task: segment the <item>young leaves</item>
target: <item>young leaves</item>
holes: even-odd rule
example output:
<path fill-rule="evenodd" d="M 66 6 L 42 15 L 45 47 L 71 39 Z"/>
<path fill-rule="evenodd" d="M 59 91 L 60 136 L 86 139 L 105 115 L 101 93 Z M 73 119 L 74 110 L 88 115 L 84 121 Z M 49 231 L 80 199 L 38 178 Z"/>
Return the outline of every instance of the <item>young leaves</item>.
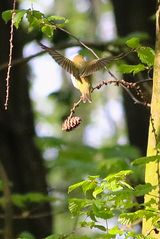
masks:
<path fill-rule="evenodd" d="M 28 9 L 28 10 L 21 9 L 23 10 L 16 10 L 13 18 L 14 26 L 18 29 L 25 15 L 29 25 L 29 30 L 33 30 L 37 29 L 41 31 L 48 37 L 52 37 L 55 29 L 56 29 L 56 25 L 61 25 L 66 23 L 68 21 L 64 18 L 59 16 L 51 16 L 47 17 L 42 13 L 40 11 Z M 11 21 L 12 14 L 12 10 L 7 10 L 2 13 L 2 18 L 5 22 L 6 24 L 10 19 Z"/>
<path fill-rule="evenodd" d="M 119 221 L 123 224 L 131 224 L 144 218 L 148 219 L 152 217 L 157 223 L 157 212 L 152 210 L 152 206 L 155 202 L 153 200 L 148 203 L 148 205 L 143 203 L 140 205 L 135 201 L 135 197 L 139 197 L 151 192 L 151 191 L 157 187 L 150 184 L 139 185 L 134 188 L 128 183 L 126 182 L 126 178 L 133 173 L 131 170 L 123 170 L 117 173 L 109 175 L 103 179 L 99 178 L 99 176 L 90 176 L 85 180 L 70 186 L 68 192 L 71 192 L 76 189 L 81 188 L 84 196 L 80 198 L 71 198 L 69 201 L 69 209 L 73 216 L 79 216 L 84 215 L 89 219 L 81 222 L 81 226 L 84 227 L 96 228 L 102 231 L 106 231 L 105 225 L 99 225 L 99 218 L 103 220 L 107 220 L 119 214 Z M 111 237 L 118 234 L 127 236 L 124 238 L 130 238 L 128 232 L 118 228 L 117 225 L 111 229 L 107 230 L 109 238 L 113 238 Z M 138 208 L 134 212 L 130 212 L 134 208 Z M 140 211 L 140 207 L 144 209 Z M 145 210 L 144 206 L 147 208 Z"/>
<path fill-rule="evenodd" d="M 160 156 L 158 155 L 153 155 L 155 156 L 150 156 L 146 157 L 148 156 L 144 157 L 141 157 L 137 159 L 135 159 L 132 163 L 132 165 L 141 165 L 146 164 L 150 162 L 159 161 L 160 160 Z"/>
<path fill-rule="evenodd" d="M 119 70 L 123 73 L 128 74 L 132 73 L 134 75 L 147 69 L 147 70 L 153 66 L 154 62 L 154 60 L 155 54 L 153 49 L 149 47 L 145 47 L 140 44 L 139 38 L 134 37 L 126 41 L 126 45 L 130 48 L 131 48 L 136 52 L 138 57 L 140 61 L 140 63 L 138 64 L 132 65 L 121 63 L 119 63 Z"/>

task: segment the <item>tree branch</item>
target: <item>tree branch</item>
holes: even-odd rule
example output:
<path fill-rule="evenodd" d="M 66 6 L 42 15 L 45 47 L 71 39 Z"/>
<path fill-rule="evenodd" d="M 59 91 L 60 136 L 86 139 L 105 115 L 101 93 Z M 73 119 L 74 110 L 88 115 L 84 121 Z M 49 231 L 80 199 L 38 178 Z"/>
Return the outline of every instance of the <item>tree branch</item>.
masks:
<path fill-rule="evenodd" d="M 9 44 L 10 42 L 9 49 L 10 47 L 9 52 L 9 58 L 7 68 L 6 84 L 6 96 L 4 106 L 6 111 L 8 108 L 9 93 L 10 83 L 10 73 L 12 65 L 12 61 L 13 45 L 13 41 L 14 25 L 14 20 L 15 12 L 16 4 L 16 0 L 14 0 L 13 3 L 12 13 L 11 22 L 10 33 L 10 37 Z"/>
<path fill-rule="evenodd" d="M 114 54 L 115 54 L 115 52 L 108 49 L 111 44 L 113 45 L 113 42 L 104 42 L 106 43 L 102 42 L 97 43 L 91 42 L 84 42 L 84 44 L 94 48 L 102 51 L 106 50 L 111 53 Z M 33 54 L 27 57 L 21 58 L 19 58 L 12 60 L 12 66 L 18 65 L 21 64 L 26 63 L 35 58 L 46 53 L 45 51 L 40 51 L 40 52 Z M 54 47 L 52 48 L 55 50 L 63 50 L 67 48 L 82 46 L 81 45 L 79 42 L 67 42 L 69 43 L 65 43 L 57 45 Z M 7 62 L 0 65 L 0 72 L 8 67 L 8 62 Z"/>

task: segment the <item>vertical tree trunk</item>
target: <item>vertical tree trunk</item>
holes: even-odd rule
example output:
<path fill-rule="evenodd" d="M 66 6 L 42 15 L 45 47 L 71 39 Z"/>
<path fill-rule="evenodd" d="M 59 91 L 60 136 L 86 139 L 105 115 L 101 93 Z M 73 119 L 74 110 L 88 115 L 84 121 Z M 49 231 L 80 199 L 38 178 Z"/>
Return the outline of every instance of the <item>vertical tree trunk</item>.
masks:
<path fill-rule="evenodd" d="M 46 173 L 40 153 L 35 144 L 34 140 L 35 136 L 34 127 L 33 113 L 31 108 L 31 104 L 29 96 L 29 83 L 27 78 L 28 70 L 25 65 L 15 66 L 11 71 L 9 104 L 7 112 L 4 110 L 5 94 L 5 84 L 6 70 L 0 71 L 0 159 L 11 185 L 11 189 L 12 193 L 17 193 L 38 192 L 47 193 L 47 186 L 45 177 Z M 29 231 L 34 234 L 38 238 L 42 238 L 51 233 L 51 216 L 49 215 L 43 218 L 13 220 L 14 233 L 16 234 L 22 231 Z M 10 24 L 5 24 L 0 17 L 0 34 L 1 38 L 0 43 L 0 64 L 8 62 L 9 48 L 9 40 Z M 13 57 L 16 58 L 22 57 L 24 33 L 19 31 L 15 31 L 14 40 Z M 0 12 L 12 8 L 12 1 L 7 0 L 1 1 L 0 8 Z M 36 213 L 50 212 L 50 205 L 47 203 L 41 207 L 37 207 Z M 4 230 L 3 220 L 1 220 L 1 226 L 0 230 Z"/>
<path fill-rule="evenodd" d="M 160 1 L 158 0 L 157 3 L 158 3 L 158 7 L 156 15 L 156 39 L 155 60 L 154 67 L 153 84 L 153 88 L 151 106 L 151 116 L 149 130 L 148 145 L 147 152 L 147 156 L 159 155 L 159 150 L 156 149 L 158 144 L 160 143 Z M 153 196 L 153 199 L 157 199 L 157 203 L 155 206 L 156 209 L 160 209 L 160 167 L 159 162 L 152 162 L 146 165 L 145 176 L 145 181 L 146 183 L 150 183 L 153 185 L 158 185 L 156 190 L 152 191 L 151 195 L 156 195 L 154 196 L 146 195 L 145 198 L 145 202 L 148 202 Z M 146 221 L 144 219 L 143 224 L 143 234 L 146 235 L 150 235 L 155 237 L 153 238 L 160 238 L 160 232 L 156 231 L 150 220 Z"/>
<path fill-rule="evenodd" d="M 150 38 L 150 42 L 153 43 L 154 41 L 154 27 L 153 23 L 149 18 L 154 14 L 155 10 L 155 1 L 145 0 L 140 0 L 142 1 L 136 0 L 132 1 L 120 0 L 112 0 L 115 15 L 117 30 L 119 36 L 124 36 L 128 35 L 132 32 L 147 32 Z M 139 105 L 135 105 L 128 95 L 123 91 L 124 102 L 124 106 L 127 122 L 129 140 L 131 144 L 139 148 L 144 156 L 146 152 L 148 132 L 149 119 L 149 115 L 148 110 Z M 137 78 L 129 77 L 125 80 L 132 81 L 137 81 Z"/>

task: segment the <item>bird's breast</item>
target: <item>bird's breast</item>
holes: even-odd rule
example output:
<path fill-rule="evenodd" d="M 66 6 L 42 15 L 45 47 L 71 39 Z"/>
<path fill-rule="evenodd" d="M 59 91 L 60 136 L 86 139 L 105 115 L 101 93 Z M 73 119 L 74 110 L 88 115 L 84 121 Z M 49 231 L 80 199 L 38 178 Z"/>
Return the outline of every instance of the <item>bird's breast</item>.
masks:
<path fill-rule="evenodd" d="M 91 84 L 91 78 L 89 77 L 81 77 L 80 80 L 76 79 L 73 75 L 71 75 L 71 79 L 73 84 L 75 88 L 80 89 L 80 88 L 83 84 L 83 86 L 88 86 L 88 88 Z"/>
<path fill-rule="evenodd" d="M 71 74 L 71 79 L 74 87 L 79 89 L 78 85 L 79 87 L 79 85 L 78 81 L 80 80 L 78 80 L 72 75 Z"/>

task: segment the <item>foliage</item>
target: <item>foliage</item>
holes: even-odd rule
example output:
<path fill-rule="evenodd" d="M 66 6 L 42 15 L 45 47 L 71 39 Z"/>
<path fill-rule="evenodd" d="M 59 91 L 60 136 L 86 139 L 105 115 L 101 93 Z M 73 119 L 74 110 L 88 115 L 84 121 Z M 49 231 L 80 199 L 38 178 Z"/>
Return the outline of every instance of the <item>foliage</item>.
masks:
<path fill-rule="evenodd" d="M 25 16 L 28 22 L 29 26 L 29 31 L 32 31 L 39 30 L 43 33 L 48 37 L 52 37 L 55 29 L 56 29 L 56 26 L 63 26 L 63 24 L 67 23 L 67 19 L 64 18 L 59 16 L 49 16 L 47 17 L 42 13 L 40 11 L 28 9 L 28 10 L 21 9 L 23 10 L 17 10 L 16 9 L 15 14 L 13 19 L 14 25 L 18 30 L 20 24 Z M 2 16 L 3 20 L 7 23 L 10 19 L 11 21 L 12 14 L 12 10 L 7 10 L 2 13 Z"/>
<path fill-rule="evenodd" d="M 118 235 L 125 235 L 127 239 L 133 232 L 126 231 L 118 225 L 109 230 L 107 227 L 99 223 L 99 219 L 105 220 L 109 220 L 110 218 L 117 217 L 120 223 L 125 225 L 130 224 L 130 227 L 143 219 L 144 217 L 147 221 L 150 217 L 151 219 L 156 222 L 158 221 L 158 211 L 155 211 L 152 207 L 155 202 L 153 200 L 146 206 L 144 203 L 140 204 L 136 201 L 136 197 L 144 195 L 150 193 L 155 187 L 149 184 L 139 185 L 133 188 L 126 180 L 134 171 L 128 170 L 124 170 L 114 174 L 109 175 L 103 179 L 99 178 L 99 176 L 90 176 L 85 180 L 70 186 L 68 190 L 69 193 L 77 189 L 81 188 L 82 190 L 83 197 L 79 198 L 71 198 L 69 201 L 69 208 L 73 216 L 78 216 L 81 220 L 81 226 L 84 227 L 97 228 L 102 231 L 104 231 L 108 236 L 104 238 L 109 238 L 110 233 L 112 230 L 112 237 Z M 145 238 L 137 234 L 136 238 Z"/>
<path fill-rule="evenodd" d="M 131 65 L 122 63 L 119 64 L 119 69 L 123 74 L 127 73 L 126 74 L 132 73 L 134 75 L 141 72 L 145 70 L 147 70 L 151 69 L 152 66 L 153 68 L 155 54 L 154 50 L 150 47 L 146 47 L 140 44 L 139 38 L 134 37 L 126 41 L 127 46 L 131 48 L 137 55 L 140 61 L 140 63 L 135 65 Z"/>

